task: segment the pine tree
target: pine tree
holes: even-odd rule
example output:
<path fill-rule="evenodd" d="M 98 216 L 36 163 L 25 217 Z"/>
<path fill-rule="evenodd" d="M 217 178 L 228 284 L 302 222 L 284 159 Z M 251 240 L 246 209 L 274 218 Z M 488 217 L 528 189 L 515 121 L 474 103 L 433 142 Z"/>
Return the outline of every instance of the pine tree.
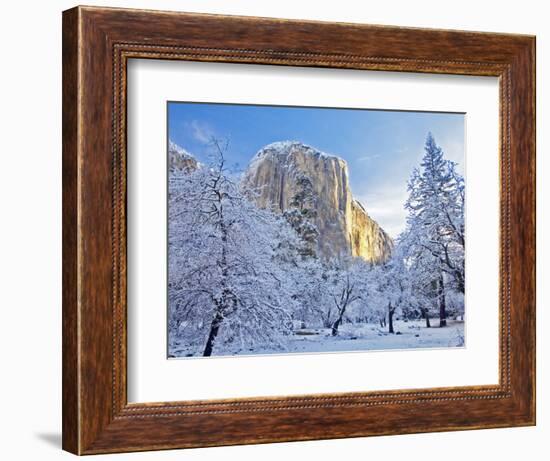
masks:
<path fill-rule="evenodd" d="M 464 224 L 464 180 L 456 170 L 456 164 L 444 158 L 443 151 L 436 143 L 434 138 L 430 132 L 426 140 L 424 155 L 419 169 L 413 171 L 408 186 L 409 196 L 404 208 L 408 211 L 406 235 L 401 237 L 407 248 L 409 264 L 418 271 L 418 278 L 424 286 L 424 291 L 433 293 L 439 308 L 440 326 L 446 326 L 446 292 L 451 289 L 464 293 L 464 249 L 465 245 Z"/>
<path fill-rule="evenodd" d="M 283 215 L 302 240 L 303 243 L 300 249 L 300 253 L 305 257 L 312 257 L 316 256 L 316 250 L 319 231 L 313 222 L 317 216 L 315 205 L 316 197 L 311 180 L 305 173 L 299 173 L 295 179 L 297 191 L 290 201 L 289 206 L 283 213 Z"/>

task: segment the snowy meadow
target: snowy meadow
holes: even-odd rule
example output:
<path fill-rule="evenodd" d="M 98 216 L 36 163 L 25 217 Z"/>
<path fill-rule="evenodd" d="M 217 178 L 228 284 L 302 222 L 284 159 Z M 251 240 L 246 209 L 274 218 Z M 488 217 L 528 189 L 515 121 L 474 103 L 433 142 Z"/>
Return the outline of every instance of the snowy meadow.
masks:
<path fill-rule="evenodd" d="M 174 358 L 265 354 L 337 352 L 400 349 L 465 347 L 464 182 L 458 162 L 449 159 L 432 134 L 426 134 L 424 146 L 411 154 L 405 176 L 384 173 L 385 181 L 404 190 L 399 205 L 384 209 L 378 206 L 383 223 L 369 215 L 369 208 L 377 205 L 375 200 L 359 200 L 353 193 L 364 184 L 376 184 L 376 176 L 361 177 L 372 171 L 391 171 L 394 166 L 379 160 L 375 170 L 363 167 L 366 156 L 355 158 L 329 154 L 300 141 L 280 141 L 263 144 L 252 156 L 240 155 L 246 166 L 237 169 L 230 163 L 236 156 L 232 144 L 204 129 L 197 134 L 198 122 L 193 121 L 191 134 L 201 141 L 202 155 L 195 155 L 170 140 L 168 153 L 168 356 Z M 399 232 L 388 233 L 383 226 L 393 224 L 383 213 L 398 216 Z"/>

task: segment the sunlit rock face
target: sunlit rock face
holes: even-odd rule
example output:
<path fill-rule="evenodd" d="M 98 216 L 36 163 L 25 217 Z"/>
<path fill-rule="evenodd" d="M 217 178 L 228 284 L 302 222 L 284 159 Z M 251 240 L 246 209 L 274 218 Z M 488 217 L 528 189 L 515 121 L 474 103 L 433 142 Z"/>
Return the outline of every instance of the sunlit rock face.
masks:
<path fill-rule="evenodd" d="M 377 262 L 385 261 L 390 256 L 393 249 L 393 241 L 389 235 L 369 216 L 359 201 L 353 199 L 352 206 L 352 232 L 350 240 L 352 255 L 359 256 L 368 261 Z"/>
<path fill-rule="evenodd" d="M 193 171 L 197 169 L 198 163 L 196 159 L 189 153 L 187 151 L 171 141 L 169 141 L 168 154 L 168 165 L 170 172 L 178 171 L 178 170 L 187 172 L 188 173 Z"/>
<path fill-rule="evenodd" d="M 370 262 L 381 262 L 388 258 L 393 248 L 393 241 L 377 223 L 369 217 L 362 205 L 353 198 L 349 184 L 347 163 L 341 158 L 323 153 L 316 149 L 298 142 L 285 141 L 271 144 L 261 149 L 251 161 L 243 177 L 244 184 L 255 189 L 257 193 L 255 200 L 260 207 L 269 208 L 282 212 L 289 208 L 294 198 L 300 191 L 299 178 L 308 177 L 311 183 L 314 200 L 309 206 L 315 210 L 316 216 L 313 221 L 319 231 L 318 251 L 321 256 L 328 258 L 346 255 L 358 256 Z"/>

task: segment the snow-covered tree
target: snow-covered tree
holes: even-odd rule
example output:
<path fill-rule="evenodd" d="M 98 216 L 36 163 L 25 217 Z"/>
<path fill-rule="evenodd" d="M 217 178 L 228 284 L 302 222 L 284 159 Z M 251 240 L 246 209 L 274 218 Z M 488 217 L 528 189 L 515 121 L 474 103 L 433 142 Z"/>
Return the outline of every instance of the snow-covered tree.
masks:
<path fill-rule="evenodd" d="M 309 258 L 300 257 L 296 262 L 294 268 L 290 268 L 291 277 L 294 282 L 294 295 L 297 306 L 293 314 L 294 318 L 298 323 L 301 329 L 313 326 L 328 327 L 332 326 L 332 302 L 328 302 L 327 280 L 328 276 L 327 269 L 318 258 L 313 257 Z"/>
<path fill-rule="evenodd" d="M 292 285 L 281 261 L 281 241 L 293 234 L 285 220 L 267 210 L 261 210 L 248 199 L 245 192 L 226 173 L 224 165 L 224 148 L 214 140 L 216 159 L 211 165 L 192 172 L 177 172 L 172 175 L 169 188 L 169 276 L 170 320 L 175 328 L 171 328 L 171 342 L 183 340 L 197 352 L 209 357 L 215 349 L 243 350 L 262 345 L 284 347 L 283 337 L 291 332 L 291 315 L 294 305 Z"/>
<path fill-rule="evenodd" d="M 395 333 L 394 324 L 394 317 L 398 314 L 402 312 L 404 308 L 410 304 L 411 300 L 411 288 L 410 273 L 400 247 L 398 245 L 394 250 L 391 258 L 382 264 L 373 268 L 371 278 L 371 286 L 373 302 L 373 310 L 378 313 L 379 317 L 384 319 L 380 322 L 385 326 L 387 318 L 388 333 Z"/>
<path fill-rule="evenodd" d="M 305 173 L 297 173 L 296 182 L 297 191 L 292 198 L 287 209 L 283 211 L 283 215 L 302 240 L 302 245 L 299 252 L 305 257 L 311 257 L 316 255 L 316 250 L 319 233 L 317 228 L 313 222 L 317 215 L 315 207 L 316 198 L 311 180 Z"/>
<path fill-rule="evenodd" d="M 351 307 L 361 296 L 364 281 L 360 277 L 359 267 L 353 260 L 346 258 L 342 258 L 344 259 L 329 261 L 326 276 L 326 287 L 328 294 L 329 309 L 327 313 L 327 317 L 330 321 L 331 335 L 336 337 L 345 315 L 349 312 Z"/>
<path fill-rule="evenodd" d="M 431 325 L 430 319 L 439 316 L 439 305 L 436 288 L 436 277 L 440 272 L 436 269 L 434 272 L 433 258 L 432 254 L 426 251 L 413 239 L 414 235 L 409 230 L 401 234 L 398 239 L 397 246 L 404 260 L 405 266 L 408 272 L 410 296 L 407 308 L 417 312 L 419 316 L 425 319 L 426 327 L 430 329 Z"/>
<path fill-rule="evenodd" d="M 406 235 L 401 237 L 408 252 L 406 257 L 411 267 L 418 271 L 418 277 L 422 278 L 426 292 L 433 291 L 439 306 L 440 326 L 446 326 L 446 291 L 454 290 L 464 293 L 464 249 L 465 245 L 464 224 L 464 181 L 461 175 L 457 172 L 455 163 L 444 158 L 443 151 L 436 143 L 434 137 L 429 133 L 426 140 L 424 155 L 419 169 L 414 169 L 408 185 L 409 196 L 405 206 L 408 213 Z"/>

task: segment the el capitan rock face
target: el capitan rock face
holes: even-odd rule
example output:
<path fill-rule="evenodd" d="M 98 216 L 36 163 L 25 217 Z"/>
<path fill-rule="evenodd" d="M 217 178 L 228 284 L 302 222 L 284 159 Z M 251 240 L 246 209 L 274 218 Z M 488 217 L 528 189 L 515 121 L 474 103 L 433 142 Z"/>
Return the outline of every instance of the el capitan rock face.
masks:
<path fill-rule="evenodd" d="M 318 250 L 321 255 L 328 258 L 343 255 L 359 256 L 368 261 L 379 262 L 386 260 L 390 256 L 393 246 L 393 241 L 377 223 L 369 217 L 362 205 L 353 198 L 349 184 L 347 163 L 341 158 L 323 153 L 312 147 L 296 142 L 286 142 L 272 143 L 259 151 L 251 161 L 243 177 L 244 183 L 257 191 L 256 200 L 259 206 L 282 212 L 292 207 L 292 202 L 301 191 L 300 179 L 309 178 L 313 199 L 309 206 L 317 214 L 312 220 L 319 232 L 318 243 Z"/>
<path fill-rule="evenodd" d="M 352 232 L 350 240 L 352 255 L 361 257 L 368 261 L 378 262 L 385 261 L 390 255 L 393 249 L 393 241 L 389 235 L 381 228 L 377 222 L 370 218 L 360 202 L 354 199 L 352 202 Z"/>

